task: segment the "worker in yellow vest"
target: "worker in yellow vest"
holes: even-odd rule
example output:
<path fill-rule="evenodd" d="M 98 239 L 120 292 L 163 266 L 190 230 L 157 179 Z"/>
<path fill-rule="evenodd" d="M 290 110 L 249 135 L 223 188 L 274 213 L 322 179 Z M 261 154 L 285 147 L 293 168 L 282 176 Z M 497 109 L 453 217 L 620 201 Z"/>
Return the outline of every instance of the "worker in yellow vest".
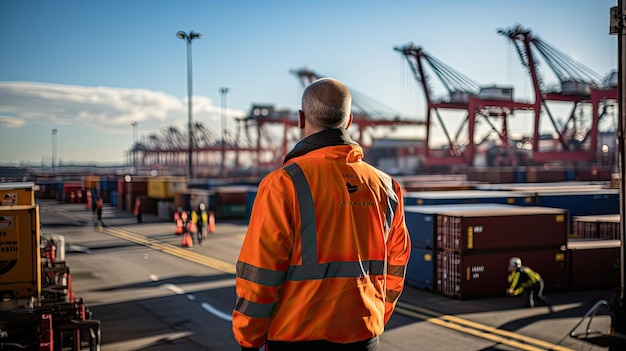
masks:
<path fill-rule="evenodd" d="M 206 205 L 204 203 L 200 203 L 195 211 L 193 211 L 191 215 L 192 221 L 195 225 L 197 240 L 200 245 L 202 245 L 205 238 L 207 238 L 207 232 L 209 217 L 208 213 L 206 209 Z"/>

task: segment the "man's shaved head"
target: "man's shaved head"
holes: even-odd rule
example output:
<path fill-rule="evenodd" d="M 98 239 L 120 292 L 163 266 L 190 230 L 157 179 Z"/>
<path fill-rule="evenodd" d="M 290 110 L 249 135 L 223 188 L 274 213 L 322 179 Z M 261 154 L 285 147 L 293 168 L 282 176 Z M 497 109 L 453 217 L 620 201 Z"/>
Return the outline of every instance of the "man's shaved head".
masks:
<path fill-rule="evenodd" d="M 351 95 L 349 89 L 342 83 L 336 79 L 328 78 L 322 78 L 313 82 L 305 89 L 302 99 L 302 110 L 306 118 L 306 123 L 317 129 L 334 128 L 347 127 L 350 121 L 351 105 Z"/>

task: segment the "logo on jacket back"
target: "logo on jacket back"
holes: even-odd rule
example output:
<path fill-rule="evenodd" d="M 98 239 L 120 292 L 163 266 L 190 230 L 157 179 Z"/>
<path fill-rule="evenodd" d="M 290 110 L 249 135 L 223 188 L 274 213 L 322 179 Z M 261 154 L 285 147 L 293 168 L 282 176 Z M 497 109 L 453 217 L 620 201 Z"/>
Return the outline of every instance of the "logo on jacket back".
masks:
<path fill-rule="evenodd" d="M 358 185 L 353 185 L 348 182 L 346 184 L 348 192 L 350 193 L 354 193 L 354 192 L 358 191 Z"/>

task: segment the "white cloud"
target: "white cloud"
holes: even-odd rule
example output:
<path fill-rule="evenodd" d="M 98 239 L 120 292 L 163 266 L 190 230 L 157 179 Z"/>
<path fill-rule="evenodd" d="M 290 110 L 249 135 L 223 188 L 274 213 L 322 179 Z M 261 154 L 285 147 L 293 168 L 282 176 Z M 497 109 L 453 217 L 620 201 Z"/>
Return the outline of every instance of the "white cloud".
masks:
<path fill-rule="evenodd" d="M 8 116 L 1 116 L 0 114 L 0 126 L 3 127 L 9 128 L 20 127 L 24 125 L 25 121 L 22 119 L 17 118 Z"/>
<path fill-rule="evenodd" d="M 130 123 L 135 121 L 145 130 L 156 130 L 171 124 L 184 129 L 188 120 L 187 101 L 161 92 L 142 89 L 132 89 L 63 85 L 33 82 L 0 82 L 0 125 L 10 127 L 19 127 L 29 123 L 40 123 L 51 122 L 61 125 L 80 125 L 103 132 L 112 134 L 127 133 Z M 211 125 L 219 122 L 219 107 L 213 106 L 213 101 L 209 98 L 195 95 L 192 101 L 195 120 Z M 228 117 L 241 116 L 245 112 L 228 109 Z"/>

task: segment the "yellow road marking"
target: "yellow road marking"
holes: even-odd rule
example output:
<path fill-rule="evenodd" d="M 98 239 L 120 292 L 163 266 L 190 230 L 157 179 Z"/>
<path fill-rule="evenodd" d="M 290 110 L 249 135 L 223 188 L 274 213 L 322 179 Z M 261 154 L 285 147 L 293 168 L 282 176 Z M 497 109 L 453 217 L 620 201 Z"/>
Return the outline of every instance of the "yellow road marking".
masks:
<path fill-rule="evenodd" d="M 200 254 L 179 247 L 130 232 L 116 228 L 106 227 L 105 232 L 114 236 L 142 245 L 146 246 L 155 250 L 170 254 L 226 273 L 232 274 L 236 273 L 234 265 Z"/>
<path fill-rule="evenodd" d="M 402 314 L 421 319 L 430 323 L 478 337 L 526 351 L 544 351 L 548 350 L 561 351 L 575 351 L 575 350 L 513 332 L 497 328 L 450 315 L 439 315 L 435 312 L 399 301 L 396 307 L 396 311 Z"/>

